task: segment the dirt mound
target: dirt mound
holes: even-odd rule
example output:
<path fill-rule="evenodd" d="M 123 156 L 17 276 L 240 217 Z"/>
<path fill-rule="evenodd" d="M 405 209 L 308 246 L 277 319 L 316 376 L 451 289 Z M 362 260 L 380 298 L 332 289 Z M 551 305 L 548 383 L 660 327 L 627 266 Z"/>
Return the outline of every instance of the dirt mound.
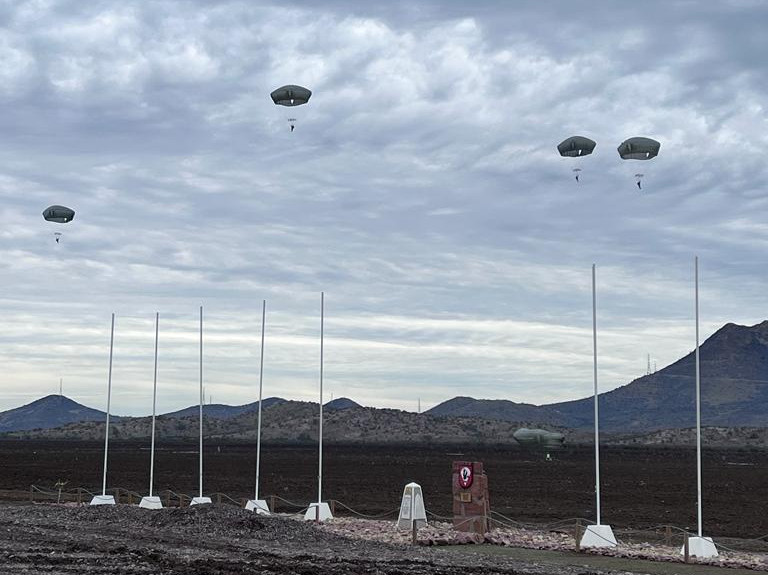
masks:
<path fill-rule="evenodd" d="M 73 507 L 64 505 L 40 504 L 36 505 L 9 505 L 0 507 L 0 560 L 3 575 L 59 574 L 144 575 L 282 574 L 343 575 L 374 573 L 381 575 L 420 575 L 431 574 L 454 575 L 490 575 L 513 574 L 528 575 L 575 574 L 576 570 L 530 565 L 515 561 L 438 552 L 420 547 L 377 543 L 342 537 L 319 529 L 314 524 L 282 517 L 263 517 L 226 505 L 206 505 L 179 509 L 147 510 L 132 506 Z"/>

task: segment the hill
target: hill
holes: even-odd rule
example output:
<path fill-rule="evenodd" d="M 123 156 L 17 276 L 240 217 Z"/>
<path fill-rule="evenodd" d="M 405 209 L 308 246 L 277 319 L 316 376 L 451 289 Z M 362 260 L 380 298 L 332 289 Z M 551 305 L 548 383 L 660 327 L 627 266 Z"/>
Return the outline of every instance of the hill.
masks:
<path fill-rule="evenodd" d="M 365 442 L 409 441 L 421 436 L 425 442 L 435 441 L 506 442 L 517 425 L 569 430 L 569 441 L 593 427 L 593 400 L 591 396 L 578 400 L 539 406 L 509 401 L 456 397 L 433 408 L 421 415 L 393 410 L 366 408 L 347 398 L 339 398 L 326 404 L 327 418 L 326 438 L 332 441 Z M 701 345 L 702 422 L 703 426 L 729 428 L 768 427 L 768 321 L 749 327 L 728 323 Z M 600 395 L 601 430 L 610 433 L 642 435 L 656 430 L 689 428 L 695 425 L 695 373 L 694 356 L 693 352 L 655 373 L 641 377 L 626 385 Z M 86 423 L 92 421 L 103 422 L 104 413 L 58 396 L 50 396 L 0 415 L 0 431 L 43 429 L 66 425 L 52 432 L 48 436 L 89 439 L 103 434 L 103 426 Z M 313 440 L 316 428 L 317 404 L 269 398 L 264 401 L 264 438 L 269 441 L 303 442 Z M 208 436 L 247 440 L 255 435 L 257 402 L 240 406 L 209 405 L 204 408 Z M 159 436 L 186 438 L 194 437 L 199 407 L 194 406 L 159 417 Z M 149 436 L 149 418 L 123 418 L 114 425 L 119 437 L 140 438 Z M 590 374 L 585 374 L 584 389 L 591 388 Z"/>
<path fill-rule="evenodd" d="M 363 406 L 350 399 L 345 397 L 341 397 L 330 401 L 324 404 L 324 409 L 331 410 L 342 410 L 352 408 L 358 408 Z"/>
<path fill-rule="evenodd" d="M 517 444 L 512 435 L 519 426 L 532 426 L 531 422 L 490 421 L 475 418 L 433 417 L 392 409 L 379 409 L 360 406 L 327 410 L 324 416 L 324 444 L 374 444 L 507 445 L 517 449 Z M 304 444 L 317 442 L 319 409 L 317 403 L 284 401 L 263 410 L 262 425 L 262 438 L 265 443 Z M 253 410 L 227 419 L 204 417 L 204 441 L 256 441 L 257 415 Z M 104 421 L 75 423 L 54 429 L 20 431 L 7 434 L 11 437 L 27 439 L 101 440 L 104 436 Z M 199 432 L 197 417 L 170 417 L 165 415 L 156 418 L 157 439 L 176 440 L 195 440 Z M 126 418 L 110 426 L 110 437 L 121 440 L 137 440 L 148 441 L 151 431 L 151 417 Z"/>
<path fill-rule="evenodd" d="M 738 427 L 768 427 L 768 321 L 749 327 L 728 323 L 700 345 L 702 412 L 702 424 L 709 426 Z M 599 399 L 601 429 L 618 432 L 641 432 L 669 428 L 687 428 L 695 425 L 695 352 L 691 353 L 656 373 L 644 376 L 614 390 L 600 394 Z M 581 429 L 593 426 L 593 400 L 591 396 L 583 399 L 547 405 L 535 406 L 500 400 L 480 400 L 469 398 L 455 398 L 437 406 L 426 413 L 441 415 L 446 414 L 507 420 L 533 420 L 569 428 Z"/>
<path fill-rule="evenodd" d="M 258 401 L 238 406 L 232 406 L 224 404 L 207 404 L 203 405 L 203 415 L 221 419 L 228 419 L 251 411 L 258 412 Z M 166 417 L 199 417 L 199 405 L 194 405 L 186 408 L 165 414 Z M 271 397 L 262 400 L 262 410 L 286 400 L 277 397 Z"/>
<path fill-rule="evenodd" d="M 80 421 L 105 421 L 106 416 L 105 412 L 82 405 L 64 396 L 56 395 L 50 395 L 20 407 L 0 413 L 0 432 L 41 428 L 53 428 Z M 112 421 L 119 420 L 120 416 L 111 416 Z"/>

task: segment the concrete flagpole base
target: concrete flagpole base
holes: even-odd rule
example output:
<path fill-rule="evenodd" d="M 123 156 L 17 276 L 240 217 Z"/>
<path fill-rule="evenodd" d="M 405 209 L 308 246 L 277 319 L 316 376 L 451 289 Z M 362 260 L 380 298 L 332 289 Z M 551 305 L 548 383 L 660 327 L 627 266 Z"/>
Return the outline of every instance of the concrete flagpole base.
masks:
<path fill-rule="evenodd" d="M 139 504 L 139 507 L 147 509 L 162 509 L 163 505 L 159 496 L 143 496 Z"/>
<path fill-rule="evenodd" d="M 259 499 L 252 499 L 248 500 L 245 506 L 245 510 L 254 511 L 258 514 L 270 515 L 271 514 L 267 504 L 265 500 Z"/>
<path fill-rule="evenodd" d="M 718 556 L 718 552 L 714 543 L 711 537 L 700 537 L 696 536 L 688 538 L 689 548 L 689 555 L 698 557 L 699 558 L 709 558 Z M 683 555 L 685 551 L 683 546 L 680 553 Z"/>
<path fill-rule="evenodd" d="M 321 521 L 334 518 L 330 510 L 328 503 L 324 502 L 319 502 L 317 503 L 311 503 L 305 513 L 304 518 L 305 521 L 313 521 L 318 519 Z"/>
<path fill-rule="evenodd" d="M 190 501 L 190 506 L 194 505 L 205 504 L 211 504 L 212 502 L 211 498 L 209 497 L 195 497 Z"/>
<path fill-rule="evenodd" d="M 585 548 L 608 548 L 617 546 L 617 542 L 610 525 L 590 525 L 586 527 L 580 543 L 580 547 Z"/>
<path fill-rule="evenodd" d="M 96 495 L 91 499 L 90 505 L 115 505 L 116 503 L 113 495 Z"/>

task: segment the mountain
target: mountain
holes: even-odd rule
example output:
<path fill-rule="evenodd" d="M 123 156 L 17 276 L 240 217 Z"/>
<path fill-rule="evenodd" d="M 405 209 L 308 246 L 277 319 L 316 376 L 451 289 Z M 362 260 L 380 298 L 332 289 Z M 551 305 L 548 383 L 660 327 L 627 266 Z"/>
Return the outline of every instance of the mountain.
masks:
<path fill-rule="evenodd" d="M 324 409 L 329 410 L 341 410 L 353 408 L 358 408 L 363 406 L 350 399 L 345 397 L 341 397 L 330 401 L 324 404 Z"/>
<path fill-rule="evenodd" d="M 20 407 L 0 413 L 0 432 L 41 428 L 45 429 L 53 428 L 80 421 L 93 421 L 104 422 L 106 418 L 105 412 L 90 408 L 76 402 L 64 396 L 56 395 L 50 395 Z M 111 415 L 110 420 L 119 421 L 120 417 Z"/>
<path fill-rule="evenodd" d="M 507 400 L 500 400 L 476 399 L 469 397 L 456 397 L 425 411 L 425 414 L 434 416 L 479 417 L 486 419 L 510 421 L 532 421 L 540 423 L 554 423 L 559 419 L 556 413 L 552 413 L 543 406 L 521 403 L 517 403 Z"/>
<path fill-rule="evenodd" d="M 337 441 L 392 441 L 396 438 L 422 437 L 422 442 L 443 441 L 454 432 L 454 439 L 485 442 L 496 433 L 507 433 L 512 425 L 570 429 L 569 439 L 592 428 L 594 404 L 591 396 L 583 399 L 540 406 L 503 400 L 491 400 L 456 397 L 429 410 L 423 415 L 361 407 L 347 398 L 340 398 L 326 404 L 331 425 L 329 433 Z M 728 323 L 704 342 L 700 348 L 702 405 L 702 425 L 726 427 L 768 427 L 768 321 L 749 327 Z M 639 435 L 656 430 L 689 428 L 695 425 L 695 355 L 691 353 L 653 374 L 644 376 L 599 396 L 601 431 Z M 94 420 L 103 424 L 104 414 L 59 396 L 49 396 L 23 407 L 0 414 L 0 431 L 23 430 L 54 427 L 72 422 Z M 309 441 L 315 431 L 316 404 L 270 398 L 263 401 L 265 434 L 275 441 Z M 221 438 L 248 439 L 254 434 L 257 402 L 241 406 L 210 405 L 204 407 L 207 432 Z M 199 407 L 194 406 L 157 418 L 166 437 L 193 437 Z M 149 418 L 124 418 L 115 427 L 117 434 L 126 438 L 148 437 Z M 73 422 L 49 437 L 89 438 L 103 434 L 103 426 Z M 585 390 L 591 387 L 591 374 L 583 374 Z"/>
<path fill-rule="evenodd" d="M 324 416 L 324 443 L 331 444 L 472 445 L 504 445 L 513 449 L 520 448 L 512 437 L 515 430 L 528 422 L 486 421 L 475 418 L 429 417 L 411 412 L 389 409 L 358 407 L 331 409 Z M 262 412 L 262 438 L 265 443 L 298 444 L 317 443 L 319 423 L 318 403 L 283 401 Z M 257 413 L 248 411 L 237 416 L 225 419 L 204 417 L 203 425 L 204 442 L 244 441 L 255 442 L 257 435 Z M 104 440 L 104 422 L 80 422 L 53 429 L 10 432 L 9 437 L 25 439 Z M 171 417 L 163 415 L 156 419 L 157 440 L 196 440 L 199 432 L 197 417 Z M 151 433 L 151 417 L 127 418 L 110 426 L 110 437 L 116 440 L 135 440 L 148 441 Z"/>
<path fill-rule="evenodd" d="M 203 415 L 215 418 L 228 419 L 249 412 L 258 412 L 258 401 L 247 404 L 238 406 L 233 406 L 222 404 L 203 404 Z M 166 417 L 199 417 L 199 405 L 194 405 L 186 408 L 165 414 Z M 262 410 L 287 400 L 277 397 L 271 397 L 262 400 Z"/>
<path fill-rule="evenodd" d="M 753 326 L 743 326 L 730 323 L 723 326 L 700 346 L 702 425 L 733 427 L 753 426 L 768 427 L 768 320 Z M 601 430 L 620 432 L 638 432 L 662 429 L 691 427 L 695 425 L 695 353 L 691 352 L 671 365 L 653 374 L 647 375 L 599 396 L 600 422 Z M 592 427 L 594 419 L 594 402 L 591 396 L 583 399 L 539 406 L 495 400 L 478 400 L 470 398 L 455 398 L 437 406 L 426 413 L 442 415 L 447 414 L 498 419 L 511 421 L 530 420 L 576 429 Z"/>

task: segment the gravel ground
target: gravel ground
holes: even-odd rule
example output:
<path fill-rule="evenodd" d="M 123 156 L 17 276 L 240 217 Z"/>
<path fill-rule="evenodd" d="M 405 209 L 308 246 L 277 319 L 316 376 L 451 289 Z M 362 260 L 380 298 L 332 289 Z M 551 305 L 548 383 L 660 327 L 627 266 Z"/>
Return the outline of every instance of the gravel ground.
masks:
<path fill-rule="evenodd" d="M 574 548 L 574 535 L 563 531 L 526 529 L 507 527 L 496 528 L 484 535 L 455 531 L 450 523 L 432 522 L 418 531 L 419 545 L 446 546 L 464 545 L 469 550 L 479 544 L 509 548 L 571 552 Z M 390 543 L 407 543 L 411 538 L 411 533 L 394 529 L 393 522 L 353 518 L 335 518 L 319 526 L 324 531 L 343 536 Z M 669 546 L 651 542 L 631 543 L 622 540 L 621 533 L 617 532 L 618 546 L 614 548 L 594 549 L 582 552 L 579 557 L 586 561 L 595 556 L 647 560 L 657 563 L 679 564 L 683 562 L 680 544 Z M 701 566 L 756 571 L 768 571 L 768 553 L 740 551 L 728 551 L 720 547 L 718 557 L 691 560 Z"/>
<path fill-rule="evenodd" d="M 230 506 L 210 505 L 150 511 L 127 505 L 94 507 L 47 504 L 27 505 L 13 504 L 0 507 L 0 570 L 4 575 L 31 574 L 97 574 L 101 575 L 166 574 L 253 574 L 350 575 L 354 574 L 399 575 L 443 574 L 454 575 L 534 574 L 539 575 L 594 575 L 630 573 L 581 567 L 541 565 L 502 557 L 440 552 L 431 548 L 371 541 L 342 536 L 313 524 L 282 517 L 264 517 Z"/>

